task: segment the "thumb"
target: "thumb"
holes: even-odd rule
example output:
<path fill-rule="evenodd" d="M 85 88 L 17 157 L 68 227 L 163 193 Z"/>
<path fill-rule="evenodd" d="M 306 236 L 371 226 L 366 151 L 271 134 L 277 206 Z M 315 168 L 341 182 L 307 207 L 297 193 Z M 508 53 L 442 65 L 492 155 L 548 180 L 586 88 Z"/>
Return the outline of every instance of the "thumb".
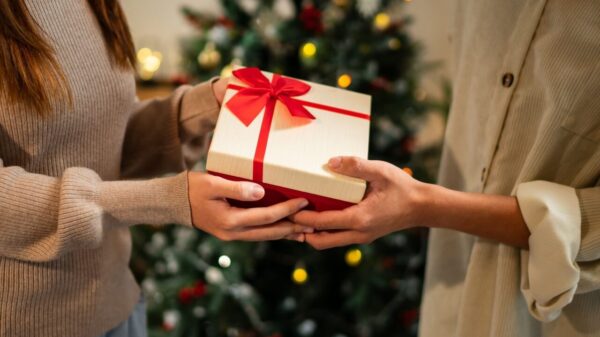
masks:
<path fill-rule="evenodd" d="M 367 181 L 374 181 L 382 178 L 385 167 L 383 166 L 383 162 L 375 161 L 371 161 L 357 157 L 334 157 L 329 160 L 328 167 L 335 172 L 348 176 L 363 179 Z"/>
<path fill-rule="evenodd" d="M 265 194 L 264 188 L 260 185 L 255 183 L 243 181 L 232 181 L 219 177 L 211 176 L 212 180 L 210 186 L 209 194 L 214 198 L 226 198 L 244 201 L 254 201 L 262 199 Z"/>

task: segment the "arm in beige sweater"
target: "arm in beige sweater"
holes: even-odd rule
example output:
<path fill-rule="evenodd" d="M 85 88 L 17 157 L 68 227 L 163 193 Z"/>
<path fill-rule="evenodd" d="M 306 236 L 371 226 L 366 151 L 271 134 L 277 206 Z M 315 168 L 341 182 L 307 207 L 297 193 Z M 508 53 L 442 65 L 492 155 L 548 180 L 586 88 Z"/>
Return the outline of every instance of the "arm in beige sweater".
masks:
<path fill-rule="evenodd" d="M 199 160 L 208 134 L 213 129 L 217 119 L 220 108 L 209 81 L 193 87 L 189 86 L 179 87 L 173 94 L 163 99 L 155 99 L 138 102 L 128 124 L 124 143 L 122 169 L 122 177 L 127 178 L 134 178 L 153 177 L 166 173 L 179 172 Z"/>
<path fill-rule="evenodd" d="M 0 158 L 0 256 L 29 261 L 50 261 L 76 249 L 88 249 L 98 247 L 102 239 L 105 226 L 125 226 L 141 223 L 155 224 L 176 223 L 191 225 L 191 219 L 187 193 L 187 181 L 185 173 L 172 177 L 136 182 L 121 181 L 117 182 L 103 182 L 94 171 L 83 168 L 69 168 L 58 178 L 29 173 L 19 167 L 4 167 Z"/>

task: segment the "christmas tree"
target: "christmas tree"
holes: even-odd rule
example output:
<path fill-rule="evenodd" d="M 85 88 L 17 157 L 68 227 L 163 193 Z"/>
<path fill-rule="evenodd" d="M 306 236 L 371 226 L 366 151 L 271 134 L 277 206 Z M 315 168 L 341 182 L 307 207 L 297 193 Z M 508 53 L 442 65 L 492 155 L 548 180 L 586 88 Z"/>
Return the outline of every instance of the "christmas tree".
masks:
<path fill-rule="evenodd" d="M 172 226 L 165 228 L 143 228 L 134 230 L 134 254 L 131 267 L 140 279 L 147 298 L 151 336 L 320 337 L 416 336 L 425 251 L 425 233 L 417 230 L 398 233 L 381 239 L 372 244 L 318 252 L 306 245 L 292 242 L 226 243 L 189 228 Z M 403 11 L 404 1 L 390 0 L 334 0 L 328 1 L 280 0 L 221 0 L 224 16 L 217 17 L 187 8 L 182 11 L 198 33 L 184 43 L 184 69 L 194 81 L 229 75 L 235 65 L 251 66 L 295 77 L 373 95 L 373 109 L 370 152 L 371 158 L 385 160 L 403 167 L 408 165 L 419 179 L 430 180 L 431 173 L 423 159 L 414 153 L 414 133 L 420 119 L 430 106 L 417 80 L 422 70 L 418 63 L 419 47 L 407 34 L 406 25 L 411 22 Z"/>

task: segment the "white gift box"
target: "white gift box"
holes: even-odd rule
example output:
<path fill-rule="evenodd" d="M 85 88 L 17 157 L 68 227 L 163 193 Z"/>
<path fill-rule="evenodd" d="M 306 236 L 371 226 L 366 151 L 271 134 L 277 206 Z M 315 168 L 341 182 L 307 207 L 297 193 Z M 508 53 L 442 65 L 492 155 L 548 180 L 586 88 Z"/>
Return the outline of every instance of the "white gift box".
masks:
<path fill-rule="evenodd" d="M 210 147 L 207 160 L 207 169 L 210 173 L 230 179 L 253 181 L 264 186 L 267 193 L 261 202 L 243 206 L 267 205 L 297 197 L 303 197 L 308 199 L 312 208 L 317 210 L 340 209 L 359 202 L 363 198 L 366 188 L 366 181 L 334 173 L 327 168 L 328 159 L 338 156 L 354 156 L 367 159 L 368 153 L 371 96 L 309 82 L 296 80 L 251 68 L 238 69 L 227 90 Z M 289 96 L 276 90 L 281 87 L 306 86 L 310 87 L 305 94 Z M 311 114 L 314 118 L 292 116 L 298 104 Z M 260 106 L 260 112 L 252 118 L 240 117 L 253 109 L 258 112 Z M 269 100 L 274 106 L 271 110 L 272 122 L 269 116 Z M 253 77 L 254 84 L 249 82 L 247 76 Z"/>

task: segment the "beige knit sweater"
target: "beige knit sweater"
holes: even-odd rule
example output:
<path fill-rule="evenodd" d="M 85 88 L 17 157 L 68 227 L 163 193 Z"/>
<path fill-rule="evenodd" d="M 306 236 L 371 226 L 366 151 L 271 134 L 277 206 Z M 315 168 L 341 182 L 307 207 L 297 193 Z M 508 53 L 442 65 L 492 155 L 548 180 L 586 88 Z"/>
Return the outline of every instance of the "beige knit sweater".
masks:
<path fill-rule="evenodd" d="M 136 103 L 133 73 L 119 70 L 112 66 L 98 25 L 86 1 L 52 0 L 26 0 L 28 7 L 51 41 L 66 75 L 74 97 L 74 107 L 71 111 L 63 104 L 56 104 L 51 113 L 44 117 L 21 106 L 10 105 L 0 99 L 0 337 L 55 337 L 96 336 L 114 327 L 127 318 L 139 298 L 139 289 L 128 267 L 131 249 L 129 226 L 142 223 L 151 224 L 179 223 L 191 225 L 186 173 L 164 178 L 149 180 L 125 181 L 120 179 L 146 178 L 184 170 L 183 145 L 197 145 L 213 126 L 218 114 L 218 105 L 208 84 L 180 88 L 166 99 Z"/>

